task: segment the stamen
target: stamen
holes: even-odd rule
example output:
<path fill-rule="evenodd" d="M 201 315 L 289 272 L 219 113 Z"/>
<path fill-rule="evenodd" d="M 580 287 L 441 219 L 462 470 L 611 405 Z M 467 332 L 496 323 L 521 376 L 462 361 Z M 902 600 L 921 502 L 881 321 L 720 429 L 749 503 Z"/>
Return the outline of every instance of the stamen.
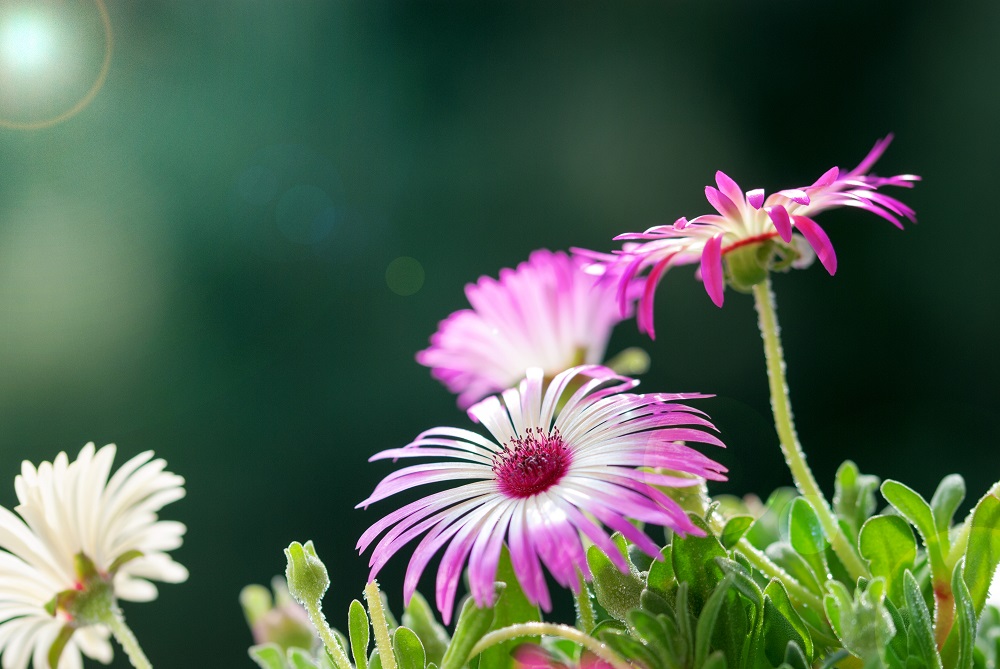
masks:
<path fill-rule="evenodd" d="M 524 437 L 514 438 L 493 457 L 493 468 L 499 488 L 507 496 L 517 498 L 527 498 L 544 491 L 559 482 L 568 470 L 571 460 L 570 451 L 563 441 L 557 428 L 548 433 L 538 427 L 526 429 Z"/>

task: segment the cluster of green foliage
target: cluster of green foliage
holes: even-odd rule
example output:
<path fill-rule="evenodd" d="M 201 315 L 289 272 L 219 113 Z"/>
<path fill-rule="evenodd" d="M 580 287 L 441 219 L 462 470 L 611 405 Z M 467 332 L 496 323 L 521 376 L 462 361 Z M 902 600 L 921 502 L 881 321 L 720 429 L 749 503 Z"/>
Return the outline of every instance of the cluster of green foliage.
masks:
<path fill-rule="evenodd" d="M 839 522 L 870 571 L 854 583 L 832 550 L 811 501 L 786 488 L 778 490 L 762 505 L 728 497 L 683 500 L 705 536 L 669 536 L 659 558 L 652 559 L 615 534 L 615 543 L 628 559 L 629 573 L 623 573 L 594 545 L 587 552 L 593 581 L 578 602 L 577 629 L 601 642 L 625 663 L 648 669 L 801 669 L 833 667 L 887 669 L 994 669 L 1000 660 L 1000 611 L 986 605 L 987 592 L 1000 560 L 1000 483 L 982 497 L 962 521 L 954 517 L 965 496 L 964 480 L 955 474 L 944 478 L 929 502 L 903 483 L 862 474 L 848 461 L 837 472 L 833 507 Z M 542 643 L 553 666 L 580 664 L 583 648 L 572 640 L 522 635 L 468 656 L 489 632 L 541 620 L 539 609 L 527 602 L 505 554 L 498 572 L 498 594 L 494 607 L 479 610 L 469 598 L 464 603 L 453 634 L 449 635 L 420 594 L 414 595 L 399 625 L 387 614 L 395 665 L 401 669 L 511 669 L 516 661 L 513 650 L 525 642 Z M 325 652 L 267 644 L 251 648 L 251 655 L 263 669 L 333 669 L 336 665 Z M 343 648 L 351 648 L 355 669 L 384 669 L 377 650 L 369 652 L 369 618 L 363 605 L 355 600 L 349 609 L 348 638 L 336 635 Z"/>

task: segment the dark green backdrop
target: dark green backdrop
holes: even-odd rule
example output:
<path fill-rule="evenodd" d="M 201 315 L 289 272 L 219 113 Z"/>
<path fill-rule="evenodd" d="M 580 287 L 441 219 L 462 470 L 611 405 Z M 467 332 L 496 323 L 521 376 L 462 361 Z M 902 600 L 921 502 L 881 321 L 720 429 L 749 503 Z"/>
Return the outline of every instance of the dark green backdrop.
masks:
<path fill-rule="evenodd" d="M 611 236 L 708 210 L 701 190 L 721 167 L 746 188 L 805 185 L 833 164 L 851 168 L 888 131 L 898 136 L 877 170 L 921 173 L 926 181 L 902 197 L 917 209 L 920 223 L 901 232 L 871 215 L 846 210 L 822 217 L 841 258 L 836 278 L 815 267 L 775 279 L 794 403 L 803 442 L 826 489 L 839 461 L 850 456 L 867 472 L 903 479 L 927 495 L 945 473 L 960 472 L 976 497 L 1000 475 L 997 459 L 997 187 L 1000 146 L 1000 3 L 841 2 L 837 3 L 745 2 L 422 4 L 232 1 L 110 2 L 116 49 L 106 85 L 89 107 L 65 123 L 39 131 L 0 130 L 0 503 L 11 507 L 18 463 L 114 441 L 124 457 L 151 447 L 188 480 L 188 497 L 164 511 L 190 528 L 177 558 L 192 570 L 188 584 L 163 587 L 157 603 L 126 605 L 126 614 L 158 667 L 247 667 L 248 636 L 236 601 L 240 587 L 282 571 L 284 545 L 311 537 L 334 574 L 326 611 L 336 625 L 364 586 L 366 560 L 352 550 L 358 534 L 394 504 L 352 510 L 392 464 L 367 465 L 366 457 L 436 424 L 468 425 L 449 394 L 412 360 L 442 317 L 464 305 L 463 284 L 523 260 L 534 247 L 611 249 Z M 650 344 L 628 322 L 617 330 L 610 349 L 645 344 L 654 356 L 646 390 L 714 392 L 706 403 L 731 448 L 719 457 L 731 470 L 731 482 L 716 491 L 765 493 L 788 482 L 770 425 L 763 363 L 751 300 L 730 291 L 724 309 L 716 310 L 688 269 L 668 275 L 658 294 L 658 341 Z M 27 93 L 7 81 L 0 93 L 0 116 L 30 118 L 75 92 L 71 84 L 47 93 L 41 76 Z M 85 47 L 76 84 L 93 76 L 102 46 L 92 4 L 75 0 Z M 389 288 L 386 269 L 399 257 L 415 258 L 425 275 L 420 290 L 404 297 Z M 398 608 L 405 556 L 399 556 L 380 579 Z M 400 292 L 414 290 L 404 270 Z"/>

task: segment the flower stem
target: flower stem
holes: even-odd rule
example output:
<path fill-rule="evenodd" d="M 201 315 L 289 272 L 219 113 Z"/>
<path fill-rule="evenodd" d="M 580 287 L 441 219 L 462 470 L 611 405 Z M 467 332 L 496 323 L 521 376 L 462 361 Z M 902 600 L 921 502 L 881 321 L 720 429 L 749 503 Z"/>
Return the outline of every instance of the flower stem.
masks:
<path fill-rule="evenodd" d="M 130 662 L 135 669 L 152 669 L 152 665 L 141 648 L 136 637 L 125 622 L 123 613 L 119 607 L 114 606 L 106 615 L 102 616 L 101 622 L 109 627 L 113 635 L 125 652 Z"/>
<path fill-rule="evenodd" d="M 610 664 L 616 669 L 633 669 L 632 665 L 618 656 L 605 644 L 573 627 L 567 625 L 538 622 L 528 622 L 514 625 L 496 630 L 486 635 L 471 649 L 468 660 L 472 658 L 493 646 L 518 637 L 547 635 L 560 637 L 579 644 Z"/>
<path fill-rule="evenodd" d="M 806 462 L 805 455 L 798 440 L 794 424 L 785 374 L 785 367 L 774 298 L 769 277 L 764 281 L 753 286 L 755 305 L 759 316 L 758 325 L 763 339 L 773 415 L 781 449 L 798 491 L 812 503 L 835 553 L 853 579 L 868 575 L 868 571 L 857 552 L 846 537 Z"/>
<path fill-rule="evenodd" d="M 341 646 L 337 641 L 317 601 L 315 602 L 306 602 L 305 607 L 311 622 L 319 634 L 325 648 L 330 657 L 334 662 L 338 669 L 352 669 L 352 666 L 344 651 Z"/>
<path fill-rule="evenodd" d="M 368 606 L 372 626 L 381 663 L 382 669 L 396 669 L 397 665 L 393 651 L 387 623 L 377 583 L 372 581 L 366 585 L 364 593 Z"/>
<path fill-rule="evenodd" d="M 741 538 L 737 545 L 738 550 L 745 556 L 752 566 L 756 568 L 767 577 L 779 580 L 786 590 L 791 599 L 818 612 L 820 616 L 824 615 L 824 608 L 821 598 L 809 590 L 795 578 L 791 576 L 781 567 L 775 563 L 764 553 L 751 544 L 746 538 Z"/>

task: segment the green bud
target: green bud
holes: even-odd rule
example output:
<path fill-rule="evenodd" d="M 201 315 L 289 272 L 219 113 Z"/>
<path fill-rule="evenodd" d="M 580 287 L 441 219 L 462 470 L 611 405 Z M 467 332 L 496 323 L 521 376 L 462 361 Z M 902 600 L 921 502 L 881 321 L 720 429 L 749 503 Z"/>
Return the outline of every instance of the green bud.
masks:
<path fill-rule="evenodd" d="M 761 283 L 767 278 L 773 249 L 773 243 L 766 241 L 735 248 L 725 254 L 728 278 L 730 285 L 737 290 L 747 292 L 755 285 Z"/>
<path fill-rule="evenodd" d="M 304 606 L 317 605 L 331 583 L 325 566 L 316 554 L 312 541 L 307 541 L 304 545 L 294 541 L 284 551 L 287 560 L 286 577 L 289 591 L 293 598 Z"/>

